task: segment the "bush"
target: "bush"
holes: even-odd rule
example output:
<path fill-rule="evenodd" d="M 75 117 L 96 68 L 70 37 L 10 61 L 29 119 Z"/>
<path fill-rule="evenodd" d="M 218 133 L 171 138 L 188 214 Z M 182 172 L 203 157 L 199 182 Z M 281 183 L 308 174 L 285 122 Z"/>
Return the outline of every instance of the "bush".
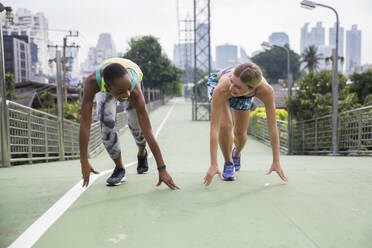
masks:
<path fill-rule="evenodd" d="M 250 116 L 253 117 L 262 117 L 266 118 L 266 109 L 263 107 L 259 108 L 257 108 L 253 111 L 251 112 Z M 278 120 L 287 121 L 288 113 L 285 109 L 276 109 L 276 119 Z"/>
<path fill-rule="evenodd" d="M 304 120 L 322 116 L 332 113 L 332 71 L 322 71 L 318 73 L 311 73 L 305 74 L 301 81 L 297 85 L 298 89 L 295 95 L 287 102 L 287 106 L 296 120 Z M 346 84 L 346 79 L 340 72 L 338 75 L 339 89 L 338 100 L 339 108 L 339 112 L 350 110 L 359 107 L 358 100 L 358 96 L 355 92 L 351 92 L 350 86 Z"/>

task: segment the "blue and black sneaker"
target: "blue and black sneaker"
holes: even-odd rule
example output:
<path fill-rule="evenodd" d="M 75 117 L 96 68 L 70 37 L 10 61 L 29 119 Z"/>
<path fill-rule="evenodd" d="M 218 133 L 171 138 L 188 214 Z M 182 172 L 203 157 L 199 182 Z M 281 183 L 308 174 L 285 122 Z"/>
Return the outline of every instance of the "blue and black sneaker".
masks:
<path fill-rule="evenodd" d="M 241 157 L 241 155 L 237 156 L 234 156 L 234 153 L 236 149 L 235 147 L 232 151 L 232 158 L 234 165 L 236 171 L 239 171 L 241 167 L 240 163 Z"/>
<path fill-rule="evenodd" d="M 125 169 L 117 166 L 114 169 L 113 174 L 108 178 L 106 182 L 108 186 L 117 186 L 121 184 L 121 182 L 125 181 Z"/>
<path fill-rule="evenodd" d="M 139 156 L 137 155 L 138 162 L 137 165 L 137 172 L 138 174 L 142 174 L 148 171 L 149 167 L 148 166 L 148 162 L 147 158 L 148 154 L 146 149 L 145 148 L 146 153 L 147 154 L 143 156 Z"/>
<path fill-rule="evenodd" d="M 224 180 L 227 181 L 231 181 L 235 180 L 234 173 L 234 164 L 231 162 L 225 162 L 224 167 L 223 173 L 222 175 Z"/>

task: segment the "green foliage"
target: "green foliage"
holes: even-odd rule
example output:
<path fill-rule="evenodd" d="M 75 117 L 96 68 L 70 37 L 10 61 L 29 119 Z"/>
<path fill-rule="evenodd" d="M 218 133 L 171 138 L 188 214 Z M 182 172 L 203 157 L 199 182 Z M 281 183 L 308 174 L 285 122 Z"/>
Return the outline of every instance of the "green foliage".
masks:
<path fill-rule="evenodd" d="M 80 122 L 81 112 L 81 103 L 78 99 L 77 101 L 69 102 L 63 104 L 63 117 L 66 119 L 77 122 Z M 57 109 L 57 105 L 53 103 L 50 107 L 51 108 L 42 108 L 38 110 L 49 113 L 53 115 L 57 115 L 58 113 Z"/>
<path fill-rule="evenodd" d="M 14 74 L 10 73 L 6 73 L 5 76 L 6 82 L 5 86 L 6 94 L 6 99 L 11 100 L 17 99 L 17 97 L 15 91 L 15 79 Z"/>
<path fill-rule="evenodd" d="M 369 94 L 369 95 L 365 97 L 363 104 L 364 106 L 368 106 L 372 105 L 372 94 Z"/>
<path fill-rule="evenodd" d="M 318 53 L 318 48 L 314 45 L 312 45 L 306 48 L 301 56 L 302 57 L 301 62 L 301 64 L 305 64 L 305 68 L 310 72 L 316 72 L 319 68 L 319 64 L 321 59 L 323 59 L 323 55 L 319 54 Z"/>
<path fill-rule="evenodd" d="M 353 83 L 350 86 L 350 91 L 353 92 L 357 93 L 359 99 L 359 103 L 364 105 L 367 106 L 369 102 L 369 105 L 372 105 L 372 104 L 368 97 L 372 92 L 372 69 L 370 69 L 365 72 L 361 73 L 358 73 L 354 72 L 354 73 L 350 75 L 350 79 Z"/>
<path fill-rule="evenodd" d="M 309 119 L 329 114 L 332 112 L 332 71 L 322 71 L 315 74 L 312 72 L 305 74 L 301 81 L 298 84 L 298 89 L 295 95 L 287 102 L 287 106 L 296 120 L 302 120 Z M 338 74 L 339 90 L 339 98 L 338 96 L 339 112 L 344 111 L 359 107 L 358 101 L 358 97 L 356 93 L 350 93 L 350 87 L 346 83 L 346 78 L 340 73 Z"/>
<path fill-rule="evenodd" d="M 286 110 L 284 109 L 276 109 L 276 119 L 278 120 L 287 121 L 288 114 Z M 266 118 L 266 110 L 263 106 L 262 108 L 257 108 L 253 111 L 251 112 L 250 116 L 252 117 L 259 116 L 257 117 L 262 117 Z"/>
<path fill-rule="evenodd" d="M 287 80 L 287 53 L 284 48 L 274 46 L 273 48 L 260 53 L 253 57 L 252 56 L 252 61 L 258 65 L 259 65 L 264 75 L 268 82 L 274 83 L 278 83 L 278 79 L 283 79 Z M 290 50 L 290 71 L 293 76 L 293 79 L 297 79 L 300 75 L 299 71 L 300 65 L 300 56 L 291 50 Z"/>
<path fill-rule="evenodd" d="M 52 93 L 51 92 L 45 91 L 42 95 L 42 100 L 44 105 L 47 107 L 49 113 L 50 109 L 51 108 L 52 108 L 54 104 L 54 98 Z"/>
<path fill-rule="evenodd" d="M 145 36 L 141 37 L 133 38 L 129 41 L 129 49 L 123 57 L 131 60 L 138 64 L 142 71 L 144 75 L 144 83 L 145 87 L 152 88 L 156 88 L 160 89 L 167 95 L 175 95 L 179 94 L 179 88 L 178 84 L 181 82 L 181 78 L 183 74 L 183 71 L 174 66 L 164 53 L 162 53 L 162 49 L 160 44 L 156 38 L 152 36 Z"/>
<path fill-rule="evenodd" d="M 68 119 L 73 121 L 80 122 L 81 112 L 81 102 L 78 100 L 70 103 L 64 103 L 63 110 L 63 115 L 65 119 Z"/>

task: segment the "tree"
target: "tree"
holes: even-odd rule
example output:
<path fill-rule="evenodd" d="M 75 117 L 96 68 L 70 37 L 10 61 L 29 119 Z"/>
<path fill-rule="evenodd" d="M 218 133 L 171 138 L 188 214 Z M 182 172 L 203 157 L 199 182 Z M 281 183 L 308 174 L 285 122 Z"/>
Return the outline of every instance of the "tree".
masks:
<path fill-rule="evenodd" d="M 301 56 L 302 57 L 301 62 L 301 64 L 305 64 L 305 68 L 310 72 L 316 72 L 319 68 L 319 64 L 321 59 L 323 59 L 323 54 L 318 54 L 318 50 L 316 46 L 312 45 L 306 48 Z"/>
<path fill-rule="evenodd" d="M 42 95 L 42 99 L 44 104 L 47 108 L 48 109 L 48 113 L 50 112 L 50 108 L 53 107 L 54 103 L 54 98 L 52 93 L 47 91 L 45 91 Z"/>
<path fill-rule="evenodd" d="M 78 122 L 80 122 L 81 112 L 81 102 L 78 100 L 76 100 L 76 101 L 64 103 L 63 106 L 63 117 L 70 120 Z"/>
<path fill-rule="evenodd" d="M 269 50 L 262 52 L 251 58 L 252 61 L 261 67 L 262 71 L 264 72 L 264 76 L 269 82 L 274 83 L 278 83 L 278 79 L 287 79 L 287 53 L 284 48 L 279 47 L 275 46 Z M 293 76 L 294 80 L 298 78 L 299 76 L 300 60 L 300 56 L 288 48 L 290 52 L 290 71 Z"/>
<path fill-rule="evenodd" d="M 350 75 L 350 79 L 353 83 L 350 86 L 350 91 L 352 92 L 356 92 L 358 96 L 360 105 L 361 104 L 368 104 L 370 101 L 370 97 L 368 97 L 372 92 L 372 69 L 370 69 L 365 72 L 358 74 L 360 73 L 354 72 L 354 73 Z"/>
<path fill-rule="evenodd" d="M 329 114 L 332 112 L 332 71 L 322 71 L 315 74 L 312 72 L 305 74 L 301 81 L 298 84 L 298 89 L 295 95 L 287 102 L 287 106 L 290 111 L 297 120 L 305 120 Z M 338 74 L 339 84 L 339 94 L 338 103 L 340 112 L 353 109 L 354 108 L 359 107 L 357 93 L 350 93 L 350 87 L 346 83 L 346 78 L 340 73 Z"/>
<path fill-rule="evenodd" d="M 123 57 L 131 60 L 139 65 L 144 75 L 144 85 L 147 87 L 161 89 L 165 94 L 172 95 L 176 95 L 180 94 L 181 78 L 183 74 L 183 71 L 174 66 L 164 53 L 162 53 L 162 49 L 160 44 L 156 38 L 152 36 L 145 36 L 141 37 L 133 38 L 129 41 L 129 50 L 125 53 Z"/>
<path fill-rule="evenodd" d="M 6 73 L 5 75 L 6 81 L 5 90 L 6 88 L 6 98 L 9 100 L 13 100 L 17 98 L 15 91 L 15 79 L 14 74 L 10 73 Z"/>

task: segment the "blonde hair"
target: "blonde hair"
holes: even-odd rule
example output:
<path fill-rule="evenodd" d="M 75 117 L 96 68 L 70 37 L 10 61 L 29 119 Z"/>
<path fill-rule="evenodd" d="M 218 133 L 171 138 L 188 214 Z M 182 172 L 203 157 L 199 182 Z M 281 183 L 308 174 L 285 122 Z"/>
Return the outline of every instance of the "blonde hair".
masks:
<path fill-rule="evenodd" d="M 255 87 L 261 83 L 262 79 L 262 72 L 260 68 L 254 63 L 249 62 L 241 64 L 235 68 L 234 72 L 234 76 L 238 77 L 241 81 L 242 82 L 248 86 L 253 87 Z"/>

